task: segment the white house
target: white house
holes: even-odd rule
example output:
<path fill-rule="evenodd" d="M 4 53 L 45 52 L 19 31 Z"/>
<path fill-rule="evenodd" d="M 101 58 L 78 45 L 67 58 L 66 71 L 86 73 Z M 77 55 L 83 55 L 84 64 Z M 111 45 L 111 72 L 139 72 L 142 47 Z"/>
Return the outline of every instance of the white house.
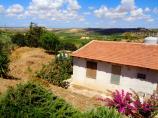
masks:
<path fill-rule="evenodd" d="M 87 87 L 92 89 L 99 90 L 103 91 L 108 89 L 110 90 L 121 89 L 130 90 L 132 89 L 138 92 L 141 92 L 150 94 L 154 92 L 158 91 L 158 46 L 157 44 L 135 43 L 124 42 L 102 41 L 98 41 L 94 40 L 89 43 L 83 47 L 76 51 L 72 53 L 73 59 L 73 77 L 72 75 L 73 83 L 75 84 Z"/>

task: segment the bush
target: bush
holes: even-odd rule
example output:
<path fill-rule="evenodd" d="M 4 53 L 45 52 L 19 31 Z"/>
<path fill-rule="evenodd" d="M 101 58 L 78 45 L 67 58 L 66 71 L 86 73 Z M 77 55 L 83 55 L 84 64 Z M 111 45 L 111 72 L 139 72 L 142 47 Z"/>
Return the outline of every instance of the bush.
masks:
<path fill-rule="evenodd" d="M 98 99 L 106 103 L 106 106 L 113 107 L 111 108 L 116 108 L 118 111 L 119 112 L 124 114 L 128 116 L 131 116 L 135 118 L 154 118 L 154 116 L 155 116 L 157 112 L 158 102 L 158 97 L 154 95 L 151 96 L 151 98 L 146 100 L 144 99 L 142 103 L 141 100 L 138 95 L 134 92 L 135 96 L 131 93 L 125 93 L 123 89 L 120 93 L 120 91 L 116 90 L 115 92 L 112 92 L 112 98 L 108 98 L 104 99 L 105 98 L 100 98 Z"/>
<path fill-rule="evenodd" d="M 77 46 L 76 48 L 75 44 L 68 42 L 61 42 L 59 48 L 60 46 L 60 50 L 68 50 L 73 51 L 77 50 Z"/>
<path fill-rule="evenodd" d="M 91 111 L 84 113 L 82 117 L 85 118 L 123 118 L 123 116 L 114 109 L 109 108 L 105 107 L 100 107 L 95 109 L 94 109 Z"/>
<path fill-rule="evenodd" d="M 25 46 L 26 44 L 25 36 L 23 34 L 19 33 L 18 33 L 14 35 L 13 34 L 12 41 L 12 42 L 20 46 Z"/>
<path fill-rule="evenodd" d="M 47 33 L 43 33 L 40 38 L 40 44 L 44 49 L 55 52 L 58 51 L 59 47 L 59 43 L 60 43 L 57 36 L 54 34 L 50 32 L 45 32 Z"/>
<path fill-rule="evenodd" d="M 9 61 L 8 52 L 4 47 L 4 42 L 3 44 L 0 40 L 0 76 L 2 76 L 6 75 L 6 74 L 8 71 L 8 67 Z"/>
<path fill-rule="evenodd" d="M 11 88 L 7 91 L 6 95 L 3 96 L 0 101 L 0 114 L 1 118 L 70 118 L 74 118 L 80 113 L 71 106 L 68 104 L 63 100 L 54 95 L 45 89 L 41 86 L 31 82 L 21 85 L 19 85 L 15 88 Z"/>
<path fill-rule="evenodd" d="M 40 46 L 39 41 L 39 40 L 41 36 L 45 31 L 46 30 L 42 27 L 39 27 L 37 24 L 33 23 L 30 24 L 30 29 L 29 30 L 26 34 L 25 39 L 26 37 L 26 42 L 27 46 L 34 47 L 39 47 Z"/>
<path fill-rule="evenodd" d="M 65 88 L 69 87 L 68 86 L 68 83 L 66 82 L 64 82 L 64 80 L 69 79 L 71 77 L 72 71 L 72 59 L 60 60 L 56 59 L 56 60 L 47 65 L 43 66 L 43 68 L 38 72 L 37 73 L 37 77 L 43 78 L 44 79 L 54 84 L 55 85 Z"/>

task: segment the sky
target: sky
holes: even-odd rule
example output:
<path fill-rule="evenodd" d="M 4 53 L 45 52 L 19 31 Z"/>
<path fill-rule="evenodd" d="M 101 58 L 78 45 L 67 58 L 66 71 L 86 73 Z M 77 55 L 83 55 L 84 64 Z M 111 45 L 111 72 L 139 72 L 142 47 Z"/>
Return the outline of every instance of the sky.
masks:
<path fill-rule="evenodd" d="M 25 27 L 29 26 L 30 22 L 34 22 L 41 26 L 45 26 L 51 28 L 134 28 L 138 27 L 151 28 L 158 28 L 158 0 L 0 0 L 0 26 L 17 27 Z"/>

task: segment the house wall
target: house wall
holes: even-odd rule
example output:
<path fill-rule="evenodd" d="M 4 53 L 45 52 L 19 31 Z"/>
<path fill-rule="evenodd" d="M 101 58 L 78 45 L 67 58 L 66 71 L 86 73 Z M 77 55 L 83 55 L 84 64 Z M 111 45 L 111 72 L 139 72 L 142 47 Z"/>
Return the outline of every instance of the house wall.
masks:
<path fill-rule="evenodd" d="M 132 89 L 138 92 L 153 93 L 154 89 L 155 91 L 157 86 L 158 80 L 158 71 L 154 71 L 154 70 L 140 68 L 128 66 L 121 66 L 121 70 L 120 83 L 119 85 L 111 84 L 111 69 L 112 65 L 111 63 L 99 62 L 97 64 L 97 68 L 96 79 L 88 78 L 86 76 L 86 59 L 76 58 L 74 58 L 73 61 L 73 74 L 72 79 L 73 77 L 73 82 L 76 84 L 82 85 L 89 88 L 103 91 L 108 89 L 112 90 L 119 89 L 123 89 L 128 90 Z M 146 79 L 144 80 L 137 79 L 137 73 L 142 73 L 146 74 Z"/>

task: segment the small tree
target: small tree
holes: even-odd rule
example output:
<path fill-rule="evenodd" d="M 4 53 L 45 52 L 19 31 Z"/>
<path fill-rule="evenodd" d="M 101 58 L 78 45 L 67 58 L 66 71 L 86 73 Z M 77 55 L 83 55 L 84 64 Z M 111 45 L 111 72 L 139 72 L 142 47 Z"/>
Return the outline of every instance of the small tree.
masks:
<path fill-rule="evenodd" d="M 2 76 L 6 75 L 6 74 L 8 70 L 8 66 L 9 62 L 8 53 L 6 49 L 4 49 L 4 45 L 0 40 L 0 76 Z"/>
<path fill-rule="evenodd" d="M 34 47 L 38 47 L 39 46 L 39 42 L 40 36 L 44 33 L 42 32 L 46 32 L 45 31 L 43 27 L 40 27 L 36 24 L 31 22 L 29 31 L 26 33 L 26 42 L 28 46 Z"/>
<path fill-rule="evenodd" d="M 40 45 L 45 49 L 50 51 L 54 51 L 55 52 L 59 50 L 59 45 L 60 43 L 57 36 L 54 34 L 50 32 L 46 32 L 45 34 L 44 32 L 40 38 Z"/>
<path fill-rule="evenodd" d="M 19 33 L 15 34 L 12 38 L 12 42 L 20 46 L 25 46 L 26 44 L 25 36 L 23 34 Z"/>

